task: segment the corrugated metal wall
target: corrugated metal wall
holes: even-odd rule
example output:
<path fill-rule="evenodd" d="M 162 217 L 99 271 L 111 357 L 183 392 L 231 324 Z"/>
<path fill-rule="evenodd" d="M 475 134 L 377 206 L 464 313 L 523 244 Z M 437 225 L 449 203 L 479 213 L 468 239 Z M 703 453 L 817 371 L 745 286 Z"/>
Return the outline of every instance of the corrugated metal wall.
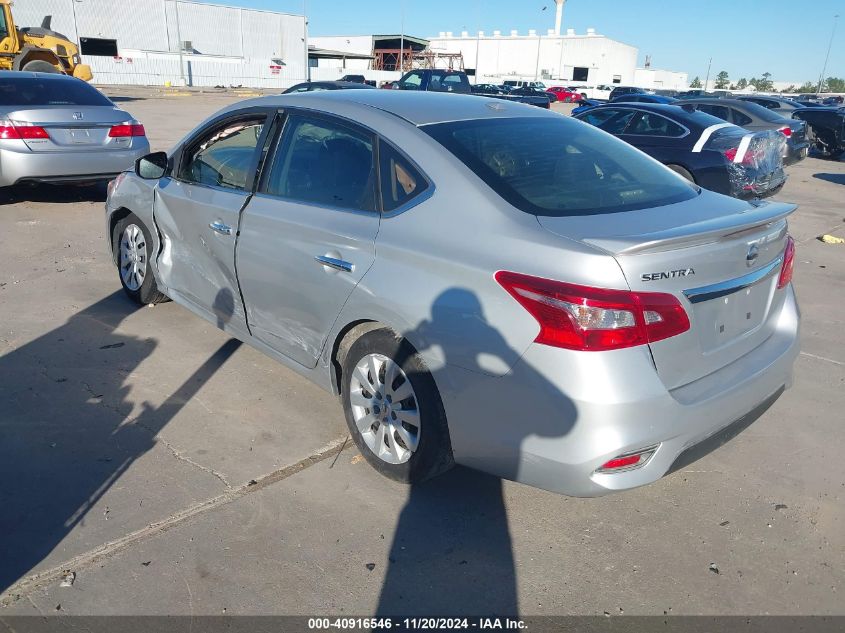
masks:
<path fill-rule="evenodd" d="M 116 39 L 121 56 L 133 62 L 86 56 L 84 61 L 92 65 L 96 83 L 158 84 L 181 79 L 178 64 L 179 39 L 190 42 L 194 50 L 201 55 L 217 56 L 218 60 L 191 58 L 191 74 L 194 86 L 239 85 L 261 87 L 286 86 L 306 78 L 304 34 L 304 18 L 300 16 L 177 0 L 27 0 L 15 4 L 14 11 L 19 26 L 38 26 L 44 15 L 53 15 L 52 28 L 75 40 L 79 37 Z M 173 59 L 154 59 L 138 52 L 173 53 Z M 271 58 L 283 58 L 285 66 L 274 75 L 271 66 Z M 236 65 L 225 63 L 236 60 Z"/>

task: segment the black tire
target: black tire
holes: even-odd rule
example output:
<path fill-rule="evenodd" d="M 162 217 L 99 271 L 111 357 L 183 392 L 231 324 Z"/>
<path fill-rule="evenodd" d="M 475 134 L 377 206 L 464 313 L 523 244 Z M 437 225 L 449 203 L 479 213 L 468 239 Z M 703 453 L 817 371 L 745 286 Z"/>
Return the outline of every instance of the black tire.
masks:
<path fill-rule="evenodd" d="M 668 168 L 682 176 L 690 182 L 695 183 L 695 180 L 693 176 L 688 170 L 681 166 L 672 164 L 667 165 Z"/>
<path fill-rule="evenodd" d="M 34 60 L 25 64 L 21 69 L 22 71 L 29 72 L 52 73 L 57 74 L 61 72 L 54 66 L 48 62 L 41 60 Z"/>
<path fill-rule="evenodd" d="M 434 380 L 423 360 L 410 344 L 387 329 L 377 329 L 364 334 L 351 345 L 343 360 L 342 367 L 342 403 L 349 432 L 361 453 L 373 468 L 392 480 L 412 484 L 419 483 L 447 471 L 454 465 L 447 422 L 441 399 Z M 391 464 L 379 458 L 366 443 L 356 425 L 350 400 L 350 385 L 356 365 L 369 354 L 380 354 L 394 361 L 408 377 L 415 394 L 420 421 L 419 444 L 409 460 L 401 464 Z"/>
<path fill-rule="evenodd" d="M 152 243 L 150 231 L 136 215 L 130 213 L 116 223 L 112 236 L 112 251 L 118 266 L 118 275 L 122 288 L 129 298 L 139 305 L 147 305 L 160 303 L 168 300 L 167 296 L 159 291 L 152 271 L 149 267 L 149 262 L 152 257 Z M 120 241 L 125 231 L 130 225 L 135 225 L 142 231 L 144 238 L 144 247 L 146 254 L 146 272 L 144 279 L 139 288 L 133 289 L 127 286 L 120 271 Z"/>

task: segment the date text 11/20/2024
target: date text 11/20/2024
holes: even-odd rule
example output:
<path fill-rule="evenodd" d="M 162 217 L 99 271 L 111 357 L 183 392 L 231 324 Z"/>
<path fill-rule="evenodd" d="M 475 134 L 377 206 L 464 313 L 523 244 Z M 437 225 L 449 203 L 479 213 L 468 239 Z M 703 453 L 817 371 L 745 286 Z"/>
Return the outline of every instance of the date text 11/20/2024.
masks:
<path fill-rule="evenodd" d="M 377 617 L 363 618 L 347 617 L 343 618 L 308 618 L 308 628 L 312 630 L 328 630 L 332 629 L 351 630 L 442 630 L 446 629 L 465 630 L 521 630 L 526 628 L 525 622 L 515 618 L 490 617 L 472 618 L 449 618 L 427 617 L 403 618 Z"/>

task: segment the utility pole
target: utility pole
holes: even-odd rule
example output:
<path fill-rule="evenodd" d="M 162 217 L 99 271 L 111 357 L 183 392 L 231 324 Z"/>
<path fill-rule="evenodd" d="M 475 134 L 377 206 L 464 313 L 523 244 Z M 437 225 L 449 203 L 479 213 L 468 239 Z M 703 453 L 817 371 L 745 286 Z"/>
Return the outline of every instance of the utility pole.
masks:
<path fill-rule="evenodd" d="M 535 70 L 535 75 L 534 79 L 535 83 L 538 79 L 539 73 L 540 57 L 541 39 L 541 35 L 538 31 L 538 41 L 537 54 Z"/>
<path fill-rule="evenodd" d="M 180 73 L 181 83 L 179 84 L 183 86 L 187 85 L 184 69 L 183 56 L 183 43 L 181 34 L 178 5 L 180 0 L 176 0 L 174 4 L 176 24 L 178 45 Z"/>
<path fill-rule="evenodd" d="M 400 73 L 404 73 L 404 35 L 405 13 L 405 2 L 406 1 L 402 0 L 401 7 L 400 47 L 399 56 L 399 69 Z"/>
<path fill-rule="evenodd" d="M 311 82 L 310 66 L 308 42 L 308 28 L 307 5 L 307 0 L 303 0 L 303 9 L 304 29 L 303 33 L 304 47 L 304 73 L 306 81 Z"/>
<path fill-rule="evenodd" d="M 708 62 L 708 66 L 704 86 L 704 90 L 707 91 L 709 80 L 709 76 L 711 68 L 712 61 L 712 57 L 711 57 Z"/>
<path fill-rule="evenodd" d="M 824 80 L 824 76 L 826 72 L 826 68 L 829 58 L 829 56 L 836 29 L 838 19 L 839 15 L 837 13 L 834 17 L 832 30 L 823 67 L 819 80 L 817 90 L 817 94 L 821 93 L 823 85 Z"/>

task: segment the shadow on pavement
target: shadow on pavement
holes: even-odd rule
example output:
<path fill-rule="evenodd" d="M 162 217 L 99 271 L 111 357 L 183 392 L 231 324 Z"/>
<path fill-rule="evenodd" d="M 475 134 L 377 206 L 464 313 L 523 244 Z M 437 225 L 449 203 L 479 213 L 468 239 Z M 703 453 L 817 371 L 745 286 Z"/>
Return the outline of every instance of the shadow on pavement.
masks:
<path fill-rule="evenodd" d="M 120 324 L 137 309 L 120 291 L 73 315 L 67 322 L 26 344 L 0 355 L 0 400 L 3 404 L 0 419 L 0 585 L 0 593 L 28 573 L 58 546 L 73 528 L 84 521 L 91 508 L 139 458 L 156 446 L 156 436 L 241 345 L 234 339 L 227 341 L 158 407 L 131 401 L 132 374 L 157 347 L 155 339 L 130 336 L 117 332 Z"/>
<path fill-rule="evenodd" d="M 432 480 L 412 486 L 396 526 L 376 615 L 412 615 L 425 616 L 514 615 L 519 612 L 515 563 L 504 498 L 502 479 L 460 466 Z M 573 402 L 520 357 L 521 353 L 511 348 L 499 331 L 488 322 L 477 296 L 467 289 L 453 288 L 442 293 L 431 307 L 431 319 L 423 321 L 408 338 L 441 348 L 448 366 L 453 361 L 481 378 L 463 392 L 461 400 L 478 410 L 450 409 L 450 432 L 453 444 L 460 434 L 464 452 L 474 433 L 478 452 L 485 464 L 506 479 L 517 479 L 524 465 L 523 442 L 530 438 L 556 439 L 567 435 L 574 425 L 578 414 Z M 494 358 L 511 368 L 507 378 L 486 376 L 479 360 Z M 524 389 L 527 384 L 537 394 L 529 416 L 525 415 Z M 448 384 L 450 377 L 441 370 L 432 372 L 437 384 Z M 461 429 L 463 419 L 472 424 L 472 429 Z"/>
<path fill-rule="evenodd" d="M 829 182 L 840 185 L 845 185 L 845 174 L 827 173 L 817 173 L 812 175 L 814 178 Z"/>
<path fill-rule="evenodd" d="M 35 184 L 23 184 L 5 188 L 0 188 L 0 205 L 13 204 L 24 202 L 30 202 L 64 204 L 83 202 L 105 202 L 107 193 L 106 182 L 87 185 Z"/>

